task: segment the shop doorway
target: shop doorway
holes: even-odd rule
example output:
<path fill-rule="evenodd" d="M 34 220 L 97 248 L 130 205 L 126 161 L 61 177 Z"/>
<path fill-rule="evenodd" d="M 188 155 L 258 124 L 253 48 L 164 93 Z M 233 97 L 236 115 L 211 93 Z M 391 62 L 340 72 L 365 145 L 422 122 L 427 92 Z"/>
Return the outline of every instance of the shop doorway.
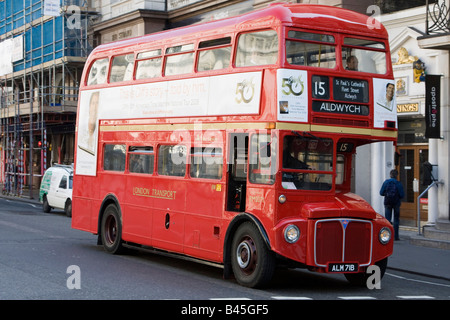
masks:
<path fill-rule="evenodd" d="M 417 197 L 427 188 L 423 184 L 423 171 L 422 164 L 426 161 L 428 161 L 428 145 L 413 145 L 409 146 L 398 146 L 399 160 L 396 167 L 399 172 L 399 179 L 403 186 L 405 191 L 405 196 L 402 202 L 400 213 L 400 225 L 417 226 Z M 420 200 L 421 221 L 428 221 L 428 197 L 426 193 Z M 419 188 L 419 192 L 414 192 L 414 182 L 415 178 L 418 182 Z"/>

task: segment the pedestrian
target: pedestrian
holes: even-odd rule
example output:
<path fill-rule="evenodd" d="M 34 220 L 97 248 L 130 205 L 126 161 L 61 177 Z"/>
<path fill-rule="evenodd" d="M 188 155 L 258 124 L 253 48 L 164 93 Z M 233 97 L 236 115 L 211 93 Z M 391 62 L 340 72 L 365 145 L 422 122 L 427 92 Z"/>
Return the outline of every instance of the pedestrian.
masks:
<path fill-rule="evenodd" d="M 384 196 L 385 218 L 391 223 L 392 216 L 392 212 L 394 212 L 394 217 L 393 221 L 395 240 L 399 240 L 399 230 L 400 210 L 401 200 L 404 196 L 404 190 L 402 184 L 397 180 L 398 172 L 396 169 L 390 171 L 390 179 L 385 180 L 380 190 L 380 195 Z"/>

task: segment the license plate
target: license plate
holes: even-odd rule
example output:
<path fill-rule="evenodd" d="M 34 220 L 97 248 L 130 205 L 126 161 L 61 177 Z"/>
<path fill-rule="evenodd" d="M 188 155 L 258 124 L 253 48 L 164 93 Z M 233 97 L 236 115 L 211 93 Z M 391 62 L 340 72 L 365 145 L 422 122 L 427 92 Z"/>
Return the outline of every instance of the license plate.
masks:
<path fill-rule="evenodd" d="M 358 272 L 359 266 L 358 268 L 358 263 L 329 263 L 328 266 L 328 272 L 333 273 L 345 273 Z"/>

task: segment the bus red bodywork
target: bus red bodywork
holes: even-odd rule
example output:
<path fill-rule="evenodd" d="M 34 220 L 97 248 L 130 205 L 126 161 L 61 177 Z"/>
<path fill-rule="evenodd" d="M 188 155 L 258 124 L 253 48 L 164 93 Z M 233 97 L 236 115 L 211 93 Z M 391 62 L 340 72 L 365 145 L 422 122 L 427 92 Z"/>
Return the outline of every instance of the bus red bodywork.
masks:
<path fill-rule="evenodd" d="M 82 109 L 94 92 L 99 92 L 103 100 L 97 120 L 96 143 L 92 161 L 79 146 L 76 152 L 73 197 L 72 226 L 96 234 L 109 252 L 118 252 L 123 245 L 167 251 L 223 265 L 226 277 L 234 273 L 239 283 L 252 287 L 267 284 L 278 261 L 320 272 L 343 272 L 350 281 L 364 282 L 366 268 L 376 263 L 383 272 L 393 249 L 392 226 L 365 201 L 351 191 L 353 157 L 358 146 L 375 142 L 396 142 L 396 129 L 393 117 L 383 121 L 375 111 L 375 89 L 393 80 L 387 33 L 382 25 L 371 26 L 366 16 L 347 10 L 326 6 L 279 4 L 237 17 L 181 28 L 98 46 L 88 58 L 81 82 L 77 127 L 77 146 L 88 116 Z M 262 54 L 267 64 L 249 65 L 238 61 L 240 35 L 258 32 L 252 41 L 264 39 L 267 49 L 272 30 L 277 35 L 276 58 L 272 62 L 263 49 Z M 374 72 L 345 71 L 344 52 L 363 50 L 363 44 L 369 48 L 363 57 L 371 53 L 385 56 L 385 70 Z M 282 92 L 294 91 L 291 73 L 298 76 L 303 89 L 297 97 L 306 95 L 307 107 L 294 116 L 280 110 Z M 200 71 L 199 54 L 209 46 L 230 52 L 230 63 L 223 68 Z M 283 166 L 285 144 L 295 140 L 299 157 L 313 159 L 308 170 Z M 138 79 L 141 52 L 151 52 L 152 63 L 161 62 L 161 73 L 155 77 Z M 133 59 L 132 78 L 112 81 L 115 57 L 128 55 Z M 215 113 L 214 107 L 222 108 L 221 101 L 229 98 L 213 90 L 222 85 L 226 91 L 229 82 L 233 82 L 232 104 L 257 98 L 257 103 L 243 112 L 244 104 L 223 108 L 223 113 Z M 187 51 L 186 59 L 193 56 L 193 71 L 169 74 L 170 57 Z M 194 170 L 197 152 L 202 158 L 221 162 L 208 177 L 207 169 Z M 131 163 L 134 156 L 148 160 L 153 168 L 146 174 L 132 172 Z M 102 83 L 89 82 L 95 62 L 104 61 L 106 81 Z M 164 152 L 185 156 L 181 165 L 168 169 Z M 302 55 L 285 44 L 290 41 L 291 46 L 310 48 L 308 54 Z M 287 99 L 293 111 L 302 106 L 290 95 Z M 353 96 L 340 96 L 339 91 L 359 91 L 353 104 Z M 253 78 L 251 85 L 240 80 L 240 75 Z M 329 67 L 320 66 L 314 57 L 323 58 Z M 188 99 L 190 103 L 182 108 L 176 104 Z M 264 151 L 268 166 L 259 158 Z M 346 44 L 347 37 L 361 40 Z M 202 105 L 204 94 L 208 94 L 208 102 Z M 124 162 L 116 168 L 111 162 Z M 320 52 L 325 46 L 329 50 L 327 54 Z M 165 104 L 165 113 L 157 108 Z M 168 95 L 182 97 L 175 101 Z M 372 42 L 382 45 L 373 47 Z"/>

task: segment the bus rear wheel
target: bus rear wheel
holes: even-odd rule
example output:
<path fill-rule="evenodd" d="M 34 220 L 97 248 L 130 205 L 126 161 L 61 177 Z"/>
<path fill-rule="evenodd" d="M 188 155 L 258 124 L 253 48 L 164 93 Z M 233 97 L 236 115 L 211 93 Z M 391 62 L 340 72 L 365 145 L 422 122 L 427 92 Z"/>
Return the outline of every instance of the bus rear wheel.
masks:
<path fill-rule="evenodd" d="M 121 233 L 122 231 L 121 221 L 119 212 L 117 208 L 114 204 L 110 204 L 106 208 L 102 218 L 101 227 L 101 235 L 102 243 L 106 251 L 113 254 L 118 254 L 123 253 L 124 249 L 122 245 Z"/>
<path fill-rule="evenodd" d="M 244 222 L 237 230 L 233 238 L 231 250 L 231 263 L 234 275 L 238 283 L 244 286 L 255 288 L 264 286 L 272 279 L 275 268 L 275 258 L 273 252 L 268 248 L 259 231 L 253 223 Z"/>

